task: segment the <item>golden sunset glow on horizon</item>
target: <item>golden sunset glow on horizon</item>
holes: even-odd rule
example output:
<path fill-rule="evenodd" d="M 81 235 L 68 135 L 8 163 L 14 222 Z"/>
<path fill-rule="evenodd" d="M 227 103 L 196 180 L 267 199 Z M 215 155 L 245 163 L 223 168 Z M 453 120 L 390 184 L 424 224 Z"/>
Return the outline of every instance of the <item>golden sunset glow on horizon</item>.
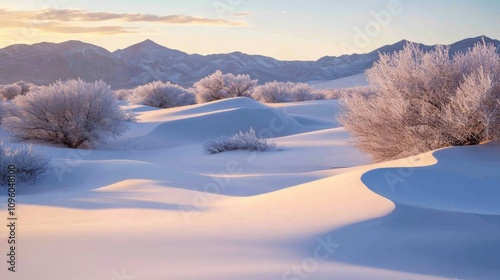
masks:
<path fill-rule="evenodd" d="M 500 3 L 493 1 L 442 1 L 438 3 L 429 0 L 416 2 L 404 0 L 376 1 L 362 0 L 353 4 L 349 1 L 311 1 L 307 3 L 300 1 L 229 1 L 222 0 L 206 1 L 143 1 L 139 4 L 131 0 L 118 2 L 57 0 L 33 2 L 26 0 L 17 1 L 7 0 L 0 4 L 0 47 L 16 44 L 31 44 L 39 42 L 61 42 L 69 40 L 78 40 L 98 45 L 112 51 L 149 39 L 170 48 L 177 49 L 190 53 L 208 54 L 240 51 L 251 54 L 262 54 L 280 59 L 299 60 L 314 60 L 326 55 L 337 55 L 368 52 L 383 45 L 394 43 L 403 39 L 426 44 L 448 44 L 464 38 L 484 35 L 494 38 L 500 38 L 498 13 L 500 9 Z"/>

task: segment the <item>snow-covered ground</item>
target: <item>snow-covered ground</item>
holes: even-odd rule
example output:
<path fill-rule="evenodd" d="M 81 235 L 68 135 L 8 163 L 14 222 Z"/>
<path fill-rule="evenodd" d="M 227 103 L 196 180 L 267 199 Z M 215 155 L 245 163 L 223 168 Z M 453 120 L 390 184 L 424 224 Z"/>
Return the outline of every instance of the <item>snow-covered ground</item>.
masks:
<path fill-rule="evenodd" d="M 500 252 L 500 146 L 491 144 L 471 147 L 454 147 L 386 163 L 369 164 L 368 157 L 346 143 L 351 138 L 335 119 L 339 107 L 336 100 L 264 105 L 243 97 L 205 104 L 161 110 L 144 106 L 130 106 L 138 115 L 138 121 L 130 124 L 131 130 L 121 137 L 95 150 L 74 150 L 52 145 L 34 144 L 52 157 L 51 167 L 36 185 L 18 186 L 17 273 L 8 272 L 6 268 L 6 227 L 2 226 L 0 244 L 3 259 L 0 271 L 0 279 L 145 280 L 180 279 L 427 279 L 498 279 Z M 202 145 L 208 139 L 247 130 L 251 127 L 259 134 L 271 137 L 282 150 L 262 153 L 229 152 L 213 155 L 203 154 Z M 4 190 L 0 199 L 0 217 L 6 222 L 6 196 Z M 0 129 L 0 140 L 10 143 L 9 133 Z"/>
<path fill-rule="evenodd" d="M 348 88 L 360 86 L 367 86 L 368 84 L 367 78 L 365 74 L 361 73 L 362 74 L 357 74 L 355 75 L 342 78 L 329 81 L 313 81 L 309 83 L 312 86 L 318 89 L 342 88 Z"/>

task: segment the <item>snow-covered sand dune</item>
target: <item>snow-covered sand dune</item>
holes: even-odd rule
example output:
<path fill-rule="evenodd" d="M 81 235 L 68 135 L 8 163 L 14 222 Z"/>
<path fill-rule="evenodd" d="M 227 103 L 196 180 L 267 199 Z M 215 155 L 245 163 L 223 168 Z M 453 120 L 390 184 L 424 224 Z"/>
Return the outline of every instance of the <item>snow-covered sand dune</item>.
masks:
<path fill-rule="evenodd" d="M 500 145 L 487 144 L 489 145 L 473 146 L 439 150 L 432 153 L 438 162 L 431 166 L 404 170 L 391 168 L 373 170 L 364 174 L 362 180 L 371 190 L 389 199 L 399 205 L 420 207 L 438 210 L 487 215 L 500 215 L 500 205 L 499 201 L 500 195 Z"/>
<path fill-rule="evenodd" d="M 130 124 L 131 130 L 125 135 L 93 151 L 75 150 L 35 144 L 52 156 L 52 169 L 33 186 L 19 186 L 18 209 L 19 224 L 18 271 L 14 275 L 5 269 L 0 269 L 0 279 L 152 279 L 471 279 L 497 279 L 500 271 L 497 261 L 500 256 L 500 220 L 498 214 L 498 156 L 499 146 L 491 144 L 474 147 L 449 148 L 401 160 L 369 165 L 367 157 L 346 143 L 350 136 L 333 119 L 338 108 L 336 101 L 316 101 L 266 106 L 243 97 L 206 104 L 161 110 L 138 106 L 129 108 L 138 112 L 138 122 Z M 262 153 L 230 152 L 213 155 L 204 154 L 202 147 L 204 140 L 250 128 L 270 135 L 282 150 Z M 0 205 L 4 216 L 6 196 L 1 196 Z M 8 133 L 1 131 L 1 140 L 8 141 Z M 5 244 L 5 234 L 1 234 L 0 244 Z"/>

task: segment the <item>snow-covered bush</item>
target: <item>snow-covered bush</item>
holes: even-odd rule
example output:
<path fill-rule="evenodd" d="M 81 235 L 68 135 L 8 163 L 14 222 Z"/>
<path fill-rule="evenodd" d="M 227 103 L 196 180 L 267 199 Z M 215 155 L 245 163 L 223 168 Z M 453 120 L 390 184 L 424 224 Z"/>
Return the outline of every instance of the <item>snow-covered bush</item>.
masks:
<path fill-rule="evenodd" d="M 172 84 L 169 82 L 164 83 L 160 81 L 156 81 L 138 87 L 134 90 L 133 94 L 130 98 L 130 100 L 136 103 L 159 108 L 167 108 L 190 105 L 195 104 L 195 95 L 188 90 L 178 85 Z"/>
<path fill-rule="evenodd" d="M 244 133 L 240 131 L 240 132 L 234 135 L 230 136 L 223 136 L 217 139 L 208 141 L 204 144 L 204 151 L 209 154 L 213 154 L 222 152 L 227 151 L 242 150 L 257 151 L 267 151 L 276 149 L 276 144 L 273 142 L 265 138 L 258 138 L 256 135 L 254 130 L 251 127 L 248 132 Z"/>
<path fill-rule="evenodd" d="M 334 88 L 318 90 L 313 93 L 313 95 L 316 100 L 320 100 L 325 99 L 323 100 L 339 99 L 341 96 L 346 95 L 354 95 L 354 94 L 366 96 L 373 94 L 373 89 L 369 86 L 356 86 L 358 87 L 344 88 Z"/>
<path fill-rule="evenodd" d="M 62 144 L 72 148 L 76 148 L 84 146 L 91 146 L 95 144 L 104 142 L 110 138 L 120 135 L 127 130 L 124 113 L 120 109 L 109 87 L 103 82 L 87 83 L 81 80 L 69 80 L 65 82 L 59 81 L 47 87 L 41 87 L 23 96 L 19 96 L 6 106 L 6 113 L 2 124 L 17 138 L 21 140 L 33 139 Z"/>
<path fill-rule="evenodd" d="M 20 95 L 24 95 L 30 91 L 30 88 L 34 86 L 33 84 L 24 82 L 25 81 L 20 81 L 15 83 L 6 85 L 0 86 L 0 99 L 11 100 L 15 98 L 16 96 Z"/>
<path fill-rule="evenodd" d="M 290 98 L 292 102 L 307 101 L 321 99 L 321 96 L 318 96 L 319 91 L 309 85 L 305 83 L 288 83 L 289 85 L 289 90 Z"/>
<path fill-rule="evenodd" d="M 123 111 L 124 115 L 124 120 L 128 122 L 136 122 L 137 120 L 137 116 L 136 112 L 133 111 L 129 109 L 127 109 Z"/>
<path fill-rule="evenodd" d="M 401 51 L 394 54 L 383 54 L 373 68 L 366 72 L 374 93 L 365 95 L 360 94 L 342 95 L 343 110 L 339 120 L 354 137 L 354 141 L 360 149 L 370 154 L 375 161 L 383 161 L 408 156 L 443 147 L 454 145 L 469 145 L 500 138 L 500 58 L 494 46 L 482 43 L 465 53 L 457 54 L 450 59 L 449 48 L 441 46 L 432 51 L 425 52 L 416 45 L 410 43 Z"/>
<path fill-rule="evenodd" d="M 0 87 L 0 94 L 3 99 L 7 100 L 11 100 L 15 98 L 16 96 L 20 95 L 22 91 L 22 87 L 16 84 L 7 84 L 9 85 L 4 85 Z"/>
<path fill-rule="evenodd" d="M 5 114 L 5 110 L 6 102 L 1 100 L 0 101 L 0 125 L 2 122 L 3 117 L 4 119 Z"/>
<path fill-rule="evenodd" d="M 46 171 L 50 158 L 43 154 L 34 150 L 31 145 L 29 145 L 19 148 L 6 147 L 1 141 L 0 144 L 0 185 L 7 185 L 8 175 L 8 168 L 10 164 L 16 167 L 16 173 L 15 177 L 17 182 L 28 182 L 30 181 L 35 182 L 40 175 Z"/>
<path fill-rule="evenodd" d="M 255 100 L 265 103 L 275 103 L 290 102 L 291 100 L 289 89 L 289 83 L 281 82 L 273 81 L 275 82 L 269 82 L 263 85 L 257 87 L 252 95 Z"/>
<path fill-rule="evenodd" d="M 123 101 L 127 101 L 132 94 L 133 94 L 134 90 L 132 89 L 121 89 L 113 92 L 114 96 L 119 100 Z"/>
<path fill-rule="evenodd" d="M 272 103 L 293 102 L 314 100 L 323 99 L 323 96 L 321 95 L 319 90 L 317 90 L 305 83 L 281 82 L 273 81 L 275 82 L 269 82 L 263 85 L 257 87 L 252 95 L 254 99 L 264 103 Z"/>
<path fill-rule="evenodd" d="M 21 93 L 19 94 L 23 95 L 27 94 L 32 88 L 36 88 L 36 86 L 34 84 L 25 82 L 23 81 L 17 81 L 19 82 L 15 83 L 21 87 Z"/>
<path fill-rule="evenodd" d="M 0 86 L 0 124 L 5 114 L 5 107 L 16 97 L 20 95 L 24 95 L 31 91 L 39 87 L 31 83 L 27 83 L 23 81 L 19 81 L 12 84 L 4 85 Z"/>
<path fill-rule="evenodd" d="M 194 87 L 196 91 L 196 98 L 199 104 L 227 98 L 236 97 L 250 97 L 251 94 L 257 83 L 257 80 L 251 80 L 250 75 L 243 75 L 223 74 L 219 69 L 217 71 L 194 84 Z"/>

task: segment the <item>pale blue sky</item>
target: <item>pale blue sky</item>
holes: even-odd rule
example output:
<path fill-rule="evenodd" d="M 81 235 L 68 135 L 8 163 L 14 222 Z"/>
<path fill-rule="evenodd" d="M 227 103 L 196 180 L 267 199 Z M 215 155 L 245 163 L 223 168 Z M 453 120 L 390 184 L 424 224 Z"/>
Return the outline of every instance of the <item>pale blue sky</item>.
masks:
<path fill-rule="evenodd" d="M 72 39 L 98 44 L 112 51 L 147 39 L 151 39 L 165 46 L 191 53 L 207 54 L 240 51 L 251 54 L 262 54 L 280 59 L 299 60 L 314 60 L 326 55 L 338 55 L 355 52 L 368 52 L 381 46 L 405 39 L 426 44 L 451 43 L 464 38 L 484 35 L 500 40 L 500 1 L 492 0 L 448 0 L 442 1 L 420 0 L 341 0 L 333 1 L 320 0 L 300 1 L 280 0 L 272 1 L 252 0 L 187 0 L 181 1 L 135 0 L 1 0 L 0 47 L 16 43 L 34 43 L 42 41 L 60 42 Z M 52 11 L 50 18 L 43 10 L 48 8 L 59 11 L 59 13 Z M 376 14 L 384 16 L 382 22 L 377 22 Z M 144 14 L 139 18 L 128 14 Z"/>

